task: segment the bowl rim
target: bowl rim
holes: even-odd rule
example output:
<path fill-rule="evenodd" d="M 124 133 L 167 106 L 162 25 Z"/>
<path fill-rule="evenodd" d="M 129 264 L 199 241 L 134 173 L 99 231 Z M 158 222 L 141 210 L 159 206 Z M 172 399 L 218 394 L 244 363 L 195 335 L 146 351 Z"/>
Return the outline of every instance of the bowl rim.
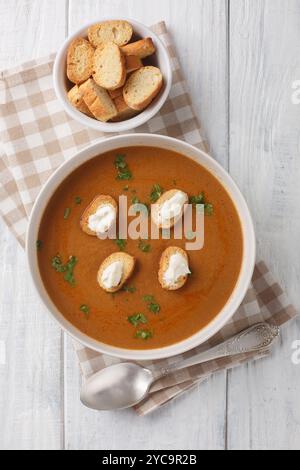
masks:
<path fill-rule="evenodd" d="M 61 66 L 65 58 L 70 43 L 77 37 L 82 35 L 86 36 L 86 30 L 91 26 L 98 22 L 103 22 L 117 19 L 114 17 L 105 17 L 98 20 L 87 23 L 66 38 L 56 54 L 53 67 L 53 82 L 55 93 L 65 111 L 70 117 L 91 129 L 105 133 L 113 133 L 126 132 L 136 128 L 146 123 L 154 117 L 161 109 L 167 100 L 171 90 L 173 75 L 170 57 L 166 47 L 163 43 L 159 36 L 148 27 L 141 22 L 125 17 L 118 17 L 118 20 L 128 21 L 133 27 L 133 29 L 138 28 L 145 31 L 145 35 L 151 36 L 159 47 L 155 53 L 163 56 L 161 60 L 165 63 L 166 73 L 164 77 L 165 84 L 164 88 L 156 100 L 155 100 L 144 110 L 136 116 L 130 119 L 124 121 L 112 123 L 98 121 L 85 115 L 72 106 L 67 99 L 64 87 L 61 86 L 60 81 Z"/>
<path fill-rule="evenodd" d="M 26 253 L 30 274 L 39 297 L 51 316 L 60 326 L 68 334 L 83 345 L 100 353 L 116 357 L 121 359 L 142 361 L 168 358 L 188 351 L 204 343 L 221 330 L 226 323 L 230 320 L 243 301 L 250 284 L 254 270 L 256 254 L 256 245 L 253 221 L 248 207 L 243 195 L 229 173 L 215 160 L 204 151 L 185 142 L 174 138 L 155 134 L 125 134 L 120 136 L 114 136 L 87 146 L 57 168 L 43 187 L 35 202 L 30 216 L 26 239 Z M 36 243 L 40 221 L 46 207 L 51 197 L 59 186 L 68 176 L 85 162 L 108 151 L 128 146 L 146 146 L 169 149 L 193 159 L 202 165 L 216 177 L 229 193 L 239 215 L 242 227 L 244 244 L 242 264 L 238 280 L 228 300 L 217 316 L 206 326 L 191 336 L 179 342 L 161 348 L 149 349 L 126 349 L 106 344 L 92 338 L 82 332 L 63 316 L 50 298 L 42 281 L 38 266 L 38 254 L 36 248 Z"/>

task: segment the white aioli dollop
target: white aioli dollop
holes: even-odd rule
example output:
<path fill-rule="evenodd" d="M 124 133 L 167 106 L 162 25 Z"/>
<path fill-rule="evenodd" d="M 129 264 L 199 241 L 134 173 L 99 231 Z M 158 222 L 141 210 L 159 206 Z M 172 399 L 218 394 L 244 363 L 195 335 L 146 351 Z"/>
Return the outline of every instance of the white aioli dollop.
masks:
<path fill-rule="evenodd" d="M 179 253 L 174 253 L 176 254 L 171 255 L 169 259 L 169 264 L 167 269 L 164 273 L 163 278 L 164 276 L 164 282 L 169 286 L 175 285 L 181 277 L 191 273 L 186 259 L 183 255 Z"/>
<path fill-rule="evenodd" d="M 117 261 L 112 263 L 104 270 L 102 274 L 101 281 L 105 288 L 109 289 L 117 287 L 119 285 L 122 278 L 123 272 L 123 262 L 121 261 Z"/>
<path fill-rule="evenodd" d="M 181 191 L 177 191 L 171 198 L 167 200 L 161 205 L 159 213 L 160 219 L 160 221 L 162 225 L 179 216 L 182 212 L 184 204 L 187 203 L 187 199 L 186 194 Z"/>
<path fill-rule="evenodd" d="M 105 205 L 101 205 L 94 214 L 90 215 L 88 221 L 88 228 L 92 231 L 98 234 L 103 234 L 107 232 L 112 226 L 116 220 L 116 210 L 110 203 Z"/>

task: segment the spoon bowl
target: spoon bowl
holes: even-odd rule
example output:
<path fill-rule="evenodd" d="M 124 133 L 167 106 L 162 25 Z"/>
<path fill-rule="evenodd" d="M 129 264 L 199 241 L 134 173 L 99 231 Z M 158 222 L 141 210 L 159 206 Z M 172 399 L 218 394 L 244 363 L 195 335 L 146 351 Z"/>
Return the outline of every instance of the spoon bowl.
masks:
<path fill-rule="evenodd" d="M 101 370 L 86 380 L 82 387 L 80 398 L 83 404 L 88 407 L 97 410 L 118 410 L 131 407 L 143 400 L 147 394 L 154 378 L 150 370 L 144 368 L 133 363 L 121 363 Z"/>

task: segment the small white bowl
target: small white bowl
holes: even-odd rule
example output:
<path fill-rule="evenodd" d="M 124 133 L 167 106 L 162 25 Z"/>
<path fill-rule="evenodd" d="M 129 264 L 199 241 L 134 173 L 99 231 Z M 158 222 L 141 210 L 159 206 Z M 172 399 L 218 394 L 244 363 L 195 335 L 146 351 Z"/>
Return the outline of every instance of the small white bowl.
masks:
<path fill-rule="evenodd" d="M 137 40 L 142 38 L 151 37 L 156 48 L 156 53 L 152 56 L 144 60 L 144 63 L 159 67 L 162 73 L 164 81 L 163 87 L 160 93 L 146 109 L 136 116 L 130 119 L 120 122 L 105 123 L 89 117 L 79 111 L 71 105 L 68 99 L 67 94 L 72 85 L 68 80 L 66 73 L 66 64 L 68 47 L 73 40 L 77 37 L 87 37 L 87 31 L 88 27 L 98 22 L 110 20 L 115 18 L 104 18 L 85 25 L 69 37 L 63 44 L 57 54 L 54 62 L 53 77 L 55 92 L 64 109 L 70 117 L 79 122 L 86 127 L 103 132 L 112 133 L 124 132 L 138 127 L 150 120 L 155 115 L 159 112 L 167 99 L 172 85 L 172 74 L 171 61 L 167 49 L 157 35 L 150 29 L 144 25 L 134 20 L 117 17 L 119 19 L 128 21 L 132 26 L 134 31 L 133 40 Z"/>
<path fill-rule="evenodd" d="M 229 174 L 214 160 L 204 152 L 182 141 L 168 137 L 154 134 L 142 134 L 138 133 L 112 137 L 92 145 L 82 150 L 71 159 L 67 161 L 57 169 L 44 186 L 37 199 L 32 210 L 27 233 L 26 248 L 29 267 L 34 284 L 42 301 L 58 324 L 74 338 L 86 346 L 99 352 L 120 358 L 139 361 L 160 359 L 170 357 L 187 351 L 207 341 L 221 329 L 232 317 L 242 302 L 249 286 L 253 273 L 255 261 L 255 237 L 252 219 L 246 203 L 240 191 Z M 39 270 L 36 246 L 41 218 L 53 194 L 62 182 L 77 168 L 97 155 L 101 158 L 101 154 L 128 146 L 147 146 L 170 150 L 184 155 L 200 164 L 216 177 L 232 198 L 240 218 L 242 228 L 244 244 L 242 265 L 238 280 L 229 299 L 216 317 L 206 326 L 193 335 L 184 340 L 166 347 L 144 350 L 138 350 L 125 349 L 108 345 L 89 337 L 69 322 L 57 308 L 49 296 L 41 278 Z"/>

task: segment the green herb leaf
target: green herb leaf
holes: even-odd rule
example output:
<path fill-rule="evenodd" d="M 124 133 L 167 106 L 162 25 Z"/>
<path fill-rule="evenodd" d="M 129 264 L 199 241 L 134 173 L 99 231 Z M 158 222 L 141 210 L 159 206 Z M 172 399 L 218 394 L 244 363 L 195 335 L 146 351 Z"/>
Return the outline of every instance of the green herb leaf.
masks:
<path fill-rule="evenodd" d="M 115 166 L 117 170 L 117 179 L 122 180 L 131 180 L 132 178 L 132 173 L 129 168 L 125 160 L 125 155 L 116 155 L 115 162 Z"/>
<path fill-rule="evenodd" d="M 204 206 L 204 209 L 205 215 L 209 216 L 213 215 L 214 209 L 212 204 L 208 203 L 207 202 Z"/>
<path fill-rule="evenodd" d="M 134 326 L 136 327 L 141 324 L 146 324 L 148 321 L 146 317 L 143 313 L 138 313 L 134 315 L 128 317 L 128 321 Z"/>
<path fill-rule="evenodd" d="M 153 333 L 149 330 L 148 330 L 142 329 L 144 330 L 137 330 L 135 336 L 135 338 L 145 340 L 151 339 L 153 337 Z"/>
<path fill-rule="evenodd" d="M 126 246 L 126 241 L 118 238 L 115 241 L 115 242 L 118 247 L 120 251 L 124 251 L 124 250 Z"/>
<path fill-rule="evenodd" d="M 42 247 L 43 244 L 41 240 L 37 240 L 36 243 L 36 247 L 37 251 L 39 251 L 43 248 Z"/>
<path fill-rule="evenodd" d="M 52 258 L 51 263 L 52 266 L 55 271 L 59 273 L 65 273 L 64 278 L 70 285 L 74 286 L 75 284 L 74 273 L 74 269 L 77 263 L 77 259 L 75 256 L 71 256 L 66 264 L 64 265 L 59 254 L 57 254 Z"/>
<path fill-rule="evenodd" d="M 140 201 L 138 197 L 136 196 L 134 196 L 131 201 L 133 205 L 134 204 L 140 204 Z"/>
<path fill-rule="evenodd" d="M 151 245 L 144 242 L 145 241 L 140 240 L 138 247 L 141 251 L 145 253 L 149 253 L 151 250 Z"/>
<path fill-rule="evenodd" d="M 145 295 L 144 297 L 143 295 L 143 300 L 148 303 L 154 301 L 154 296 L 150 295 Z"/>
<path fill-rule="evenodd" d="M 75 203 L 76 205 L 80 205 L 82 201 L 81 197 L 77 196 L 75 198 Z"/>
<path fill-rule="evenodd" d="M 84 304 L 80 306 L 80 311 L 84 313 L 87 316 L 89 314 L 90 310 L 90 308 L 85 304 Z"/>
<path fill-rule="evenodd" d="M 136 288 L 133 286 L 129 287 L 131 286 L 124 286 L 122 290 L 125 292 L 129 293 L 133 293 L 132 294 L 136 292 Z"/>
<path fill-rule="evenodd" d="M 203 204 L 204 202 L 204 194 L 203 192 L 201 193 L 200 194 L 195 196 L 191 196 L 189 200 L 190 204 L 196 205 L 199 204 Z"/>
<path fill-rule="evenodd" d="M 157 201 L 161 196 L 163 194 L 163 190 L 159 184 L 155 184 L 152 189 L 150 195 L 150 199 L 152 203 L 158 202 Z"/>
<path fill-rule="evenodd" d="M 214 209 L 212 204 L 207 202 L 205 196 L 206 195 L 202 192 L 197 196 L 191 196 L 189 200 L 190 204 L 197 205 L 204 205 L 204 211 L 205 215 L 210 216 L 213 214 Z"/>
<path fill-rule="evenodd" d="M 64 212 L 64 218 L 65 220 L 68 219 L 69 215 L 70 217 L 71 210 L 70 208 L 66 208 Z"/>
<path fill-rule="evenodd" d="M 160 311 L 160 306 L 156 301 L 154 297 L 155 296 L 149 295 L 145 295 L 144 297 L 143 295 L 143 299 L 148 305 L 148 307 L 149 311 L 155 314 L 158 314 Z"/>

